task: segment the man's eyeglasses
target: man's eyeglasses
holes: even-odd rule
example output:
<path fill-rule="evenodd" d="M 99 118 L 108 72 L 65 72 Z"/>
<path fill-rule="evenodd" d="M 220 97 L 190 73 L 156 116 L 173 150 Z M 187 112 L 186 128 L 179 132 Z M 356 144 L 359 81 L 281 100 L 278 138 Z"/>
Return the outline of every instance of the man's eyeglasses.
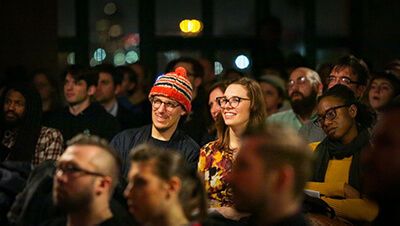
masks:
<path fill-rule="evenodd" d="M 307 80 L 307 77 L 306 76 L 302 76 L 300 77 L 299 77 L 295 80 L 290 80 L 288 83 L 288 87 L 292 87 L 296 84 L 301 85 L 305 84 Z"/>
<path fill-rule="evenodd" d="M 326 119 L 330 120 L 330 121 L 335 119 L 337 115 L 337 114 L 336 110 L 341 108 L 351 106 L 348 104 L 344 104 L 346 105 L 342 105 L 330 108 L 326 111 L 324 115 L 320 116 L 318 116 L 318 118 L 313 121 L 314 124 L 319 127 L 323 127 L 322 126 Z"/>
<path fill-rule="evenodd" d="M 89 171 L 73 165 L 56 165 L 56 174 L 59 173 L 65 174 L 68 175 L 78 174 L 78 173 L 90 175 L 95 176 L 104 177 L 106 176 L 100 173 L 94 172 Z"/>
<path fill-rule="evenodd" d="M 180 105 L 179 103 L 175 102 L 170 102 L 172 101 L 165 102 L 157 98 L 151 98 L 150 101 L 151 102 L 154 109 L 156 109 L 160 108 L 162 104 L 164 104 L 164 108 L 165 107 L 167 111 L 171 111 L 173 110 Z"/>
<path fill-rule="evenodd" d="M 349 78 L 351 77 L 346 76 L 338 77 L 338 78 L 334 76 L 328 76 L 327 79 L 327 84 L 331 84 L 330 83 L 338 81 L 339 84 L 347 85 L 354 84 L 362 84 L 357 81 L 354 81 Z"/>
<path fill-rule="evenodd" d="M 229 104 L 232 108 L 236 108 L 242 100 L 251 100 L 248 98 L 244 98 L 236 96 L 233 96 L 229 98 L 229 99 L 225 97 L 217 97 L 216 100 L 218 104 L 221 108 L 225 107 L 228 102 Z"/>

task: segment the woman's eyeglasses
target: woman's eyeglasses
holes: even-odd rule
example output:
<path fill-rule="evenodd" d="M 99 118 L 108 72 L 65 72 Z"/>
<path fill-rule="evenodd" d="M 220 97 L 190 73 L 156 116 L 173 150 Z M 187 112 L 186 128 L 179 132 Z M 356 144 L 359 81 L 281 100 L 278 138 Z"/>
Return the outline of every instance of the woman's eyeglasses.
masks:
<path fill-rule="evenodd" d="M 342 105 L 330 108 L 326 111 L 324 115 L 320 116 L 319 116 L 312 122 L 317 126 L 321 128 L 326 119 L 330 120 L 330 121 L 335 119 L 337 116 L 337 109 L 350 106 L 349 104 L 344 104 L 346 105 Z"/>
<path fill-rule="evenodd" d="M 229 104 L 232 108 L 236 108 L 242 100 L 251 100 L 248 98 L 244 98 L 236 96 L 233 96 L 229 98 L 223 97 L 217 97 L 216 100 L 218 104 L 221 108 L 223 108 L 225 107 L 228 102 Z"/>

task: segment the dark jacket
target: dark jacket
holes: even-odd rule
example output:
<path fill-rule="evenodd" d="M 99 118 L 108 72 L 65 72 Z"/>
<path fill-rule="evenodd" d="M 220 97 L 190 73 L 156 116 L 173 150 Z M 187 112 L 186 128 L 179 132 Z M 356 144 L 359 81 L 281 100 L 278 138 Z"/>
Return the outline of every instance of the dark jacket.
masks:
<path fill-rule="evenodd" d="M 144 115 L 140 113 L 134 112 L 125 107 L 125 106 L 118 103 L 118 109 L 116 117 L 120 125 L 122 130 L 128 129 L 131 128 L 135 128 L 140 127 L 148 123 L 143 124 L 145 121 Z"/>
<path fill-rule="evenodd" d="M 117 152 L 121 159 L 122 165 L 122 169 L 121 171 L 125 177 L 128 173 L 130 165 L 129 154 L 130 150 L 140 144 L 149 142 L 157 146 L 161 144 L 152 142 L 151 133 L 151 124 L 143 127 L 135 129 L 129 129 L 122 132 L 116 135 L 110 143 L 114 148 Z M 188 165 L 192 170 L 196 170 L 199 157 L 199 152 L 200 148 L 198 144 L 191 138 L 182 131 L 177 129 L 169 141 L 165 143 L 165 146 L 161 146 L 161 148 L 170 149 L 176 150 L 183 155 Z"/>
<path fill-rule="evenodd" d="M 61 111 L 55 113 L 49 117 L 49 121 L 45 122 L 45 124 L 53 128 L 59 129 L 64 137 L 65 142 L 80 133 L 84 133 L 99 136 L 108 140 L 111 140 L 113 136 L 119 132 L 120 126 L 117 120 L 111 115 L 100 105 L 96 103 L 92 103 L 89 107 L 76 116 L 70 113 L 68 107 L 65 108 Z"/>

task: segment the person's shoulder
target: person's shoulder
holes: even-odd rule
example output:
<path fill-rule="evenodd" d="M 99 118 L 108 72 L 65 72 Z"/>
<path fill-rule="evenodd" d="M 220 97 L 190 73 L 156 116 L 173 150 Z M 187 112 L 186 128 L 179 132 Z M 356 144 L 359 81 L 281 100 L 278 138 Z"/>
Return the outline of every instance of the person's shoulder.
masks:
<path fill-rule="evenodd" d="M 283 119 L 281 118 L 294 117 L 295 117 L 295 115 L 292 109 L 288 109 L 290 110 L 287 110 L 280 112 L 275 113 L 268 117 L 267 120 L 271 120 L 271 121 Z"/>
<path fill-rule="evenodd" d="M 100 226 L 128 226 L 130 225 L 126 222 L 125 222 L 122 220 L 115 217 L 112 217 L 108 219 L 97 225 Z"/>
<path fill-rule="evenodd" d="M 46 221 L 45 222 L 40 224 L 40 226 L 63 226 L 67 225 L 67 221 L 65 217 L 58 217 L 60 218 L 56 218 L 50 219 Z"/>
<path fill-rule="evenodd" d="M 182 130 L 181 131 L 180 129 L 176 131 L 178 136 L 178 139 L 184 142 L 185 142 L 186 145 L 190 145 L 192 147 L 196 149 L 200 149 L 200 147 L 197 142 L 186 133 Z"/>
<path fill-rule="evenodd" d="M 123 139 L 131 139 L 135 137 L 144 133 L 149 130 L 150 125 L 145 125 L 147 126 L 144 126 L 136 128 L 132 128 L 124 130 L 116 134 L 114 138 L 113 137 L 113 142 L 114 140 Z"/>
<path fill-rule="evenodd" d="M 48 134 L 57 135 L 55 136 L 61 135 L 61 133 L 58 129 L 50 127 L 44 126 L 42 126 L 41 130 L 41 134 Z"/>
<path fill-rule="evenodd" d="M 201 147 L 202 150 L 207 150 L 214 149 L 215 146 L 217 142 L 217 140 L 213 140 L 215 141 L 211 141 Z"/>

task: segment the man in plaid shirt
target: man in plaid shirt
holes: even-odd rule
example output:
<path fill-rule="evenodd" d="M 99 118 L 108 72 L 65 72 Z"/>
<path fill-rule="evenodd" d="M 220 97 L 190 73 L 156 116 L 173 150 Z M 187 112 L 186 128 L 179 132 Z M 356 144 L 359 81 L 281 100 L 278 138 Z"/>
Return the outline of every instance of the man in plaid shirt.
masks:
<path fill-rule="evenodd" d="M 8 87 L 3 93 L 1 100 L 1 106 L 2 108 L 0 120 L 0 157 L 1 161 L 7 160 L 20 161 L 30 161 L 33 165 L 37 165 L 44 161 L 49 159 L 56 160 L 63 153 L 63 138 L 61 132 L 55 129 L 41 126 L 42 107 L 40 97 L 36 90 L 26 85 L 16 84 Z"/>

